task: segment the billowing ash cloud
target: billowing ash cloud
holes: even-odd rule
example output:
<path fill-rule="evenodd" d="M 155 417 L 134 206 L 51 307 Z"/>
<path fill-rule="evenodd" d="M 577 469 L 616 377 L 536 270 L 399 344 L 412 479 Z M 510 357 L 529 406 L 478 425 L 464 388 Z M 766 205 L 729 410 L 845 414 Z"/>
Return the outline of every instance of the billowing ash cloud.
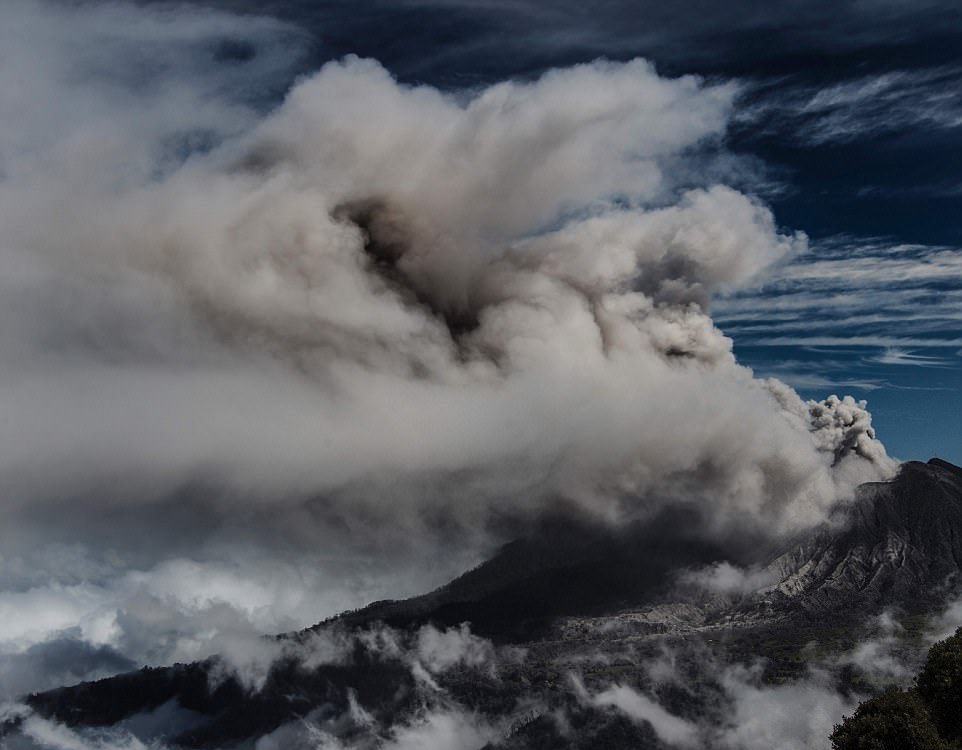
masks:
<path fill-rule="evenodd" d="M 483 537 L 488 524 L 573 509 L 604 519 L 642 516 L 668 503 L 691 503 L 713 524 L 749 523 L 778 533 L 814 522 L 857 482 L 887 476 L 893 465 L 872 433 L 863 407 L 845 400 L 805 406 L 785 385 L 753 379 L 709 317 L 712 294 L 749 281 L 792 254 L 805 238 L 780 233 L 770 212 L 751 197 L 720 184 L 722 141 L 736 89 L 691 78 L 663 79 L 644 61 L 587 64 L 481 90 L 449 92 L 400 85 L 377 62 L 350 57 L 300 80 L 268 114 L 253 92 L 282 86 L 298 35 L 277 23 L 212 14 L 101 5 L 69 7 L 17 0 L 0 9 L 0 43 L 18 66 L 0 87 L 0 482 L 4 552 L 29 567 L 45 544 L 65 537 L 93 549 L 95 583 L 97 607 L 116 599 L 128 613 L 167 559 L 271 561 L 273 555 L 326 557 L 330 570 L 356 569 L 349 556 L 400 546 L 428 557 L 443 539 Z M 26 574 L 7 589 L 42 587 L 74 572 L 63 566 L 36 581 Z M 167 596 L 177 612 L 210 613 L 179 590 Z M 249 593 L 225 585 L 224 602 L 238 612 Z M 118 630 L 105 626 L 97 643 L 113 644 Z M 132 586 L 110 582 L 139 569 Z"/>

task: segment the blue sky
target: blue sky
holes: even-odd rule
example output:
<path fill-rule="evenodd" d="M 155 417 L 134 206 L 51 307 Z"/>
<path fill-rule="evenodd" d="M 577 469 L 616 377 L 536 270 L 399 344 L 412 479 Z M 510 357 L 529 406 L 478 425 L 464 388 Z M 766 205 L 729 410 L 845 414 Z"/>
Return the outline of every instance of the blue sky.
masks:
<path fill-rule="evenodd" d="M 549 67 L 598 58 L 648 57 L 661 72 L 739 81 L 742 90 L 727 146 L 747 164 L 743 188 L 771 205 L 782 228 L 807 234 L 810 248 L 763 284 L 716 301 L 715 316 L 720 327 L 734 339 L 737 356 L 760 375 L 781 377 L 810 399 L 843 392 L 868 401 L 880 436 L 895 457 L 920 460 L 936 455 L 962 463 L 962 123 L 962 8 L 955 2 L 893 2 L 713 3 L 699 1 L 583 4 L 571 2 L 424 0 L 343 2 L 216 2 L 216 6 L 275 15 L 302 28 L 309 41 L 304 70 L 351 52 L 377 58 L 401 80 L 461 89 L 508 77 L 532 76 Z"/>

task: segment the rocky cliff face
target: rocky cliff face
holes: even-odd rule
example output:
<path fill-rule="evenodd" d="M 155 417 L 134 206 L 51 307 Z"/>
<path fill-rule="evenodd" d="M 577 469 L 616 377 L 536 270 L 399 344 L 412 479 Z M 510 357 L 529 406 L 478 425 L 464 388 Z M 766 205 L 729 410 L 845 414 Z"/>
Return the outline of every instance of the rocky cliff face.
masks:
<path fill-rule="evenodd" d="M 927 463 L 910 462 L 903 464 L 897 478 L 891 482 L 866 484 L 860 487 L 854 502 L 830 525 L 818 530 L 806 540 L 772 562 L 770 568 L 778 574 L 777 594 L 806 609 L 828 610 L 840 607 L 866 607 L 894 602 L 903 606 L 924 605 L 942 599 L 946 590 L 954 587 L 962 570 L 962 469 L 935 458 Z"/>

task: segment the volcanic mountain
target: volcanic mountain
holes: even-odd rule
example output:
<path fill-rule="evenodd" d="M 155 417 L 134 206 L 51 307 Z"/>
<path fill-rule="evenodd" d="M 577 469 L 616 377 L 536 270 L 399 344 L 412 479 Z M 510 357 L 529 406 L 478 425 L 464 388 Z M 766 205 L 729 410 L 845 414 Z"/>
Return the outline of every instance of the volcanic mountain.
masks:
<path fill-rule="evenodd" d="M 722 560 L 742 566 L 753 561 L 730 558 L 731 546 L 702 534 L 683 511 L 669 511 L 648 523 L 616 532 L 556 521 L 501 548 L 490 560 L 431 593 L 403 601 L 380 601 L 302 631 L 267 640 L 282 648 L 256 690 L 228 671 L 217 657 L 198 663 L 150 669 L 28 696 L 23 701 L 34 713 L 74 727 L 111 726 L 157 711 L 178 711 L 177 731 L 165 741 L 183 747 L 218 747 L 265 735 L 302 716 L 355 716 L 360 705 L 368 719 L 348 731 L 362 732 L 361 724 L 386 726 L 418 709 L 423 678 L 481 716 L 508 716 L 528 696 L 544 707 L 572 700 L 564 675 L 585 654 L 601 655 L 607 677 L 622 649 L 654 653 L 666 643 L 697 643 L 729 661 L 766 656 L 773 679 L 800 672 L 813 641 L 829 648 L 854 643 L 867 617 L 889 607 L 920 615 L 936 611 L 959 587 L 962 564 L 962 469 L 937 458 L 926 463 L 906 462 L 891 482 L 861 485 L 854 500 L 827 523 L 779 551 L 773 550 L 761 571 L 762 587 L 749 591 L 710 591 L 690 583 L 684 572 Z M 417 649 L 427 626 L 494 644 L 488 658 L 498 662 L 498 674 L 459 667 L 426 678 L 413 669 L 404 649 Z M 598 725 L 586 720 L 592 741 L 570 741 L 567 746 L 660 746 L 650 727 Z M 506 728 L 503 747 L 524 746 L 517 737 L 552 736 L 552 731 L 534 717 Z M 303 656 L 317 640 L 342 644 L 340 660 L 312 664 Z M 21 718 L 8 721 L 7 734 L 16 735 Z M 458 626 L 471 622 L 471 636 Z M 566 746 L 557 736 L 550 746 Z"/>
<path fill-rule="evenodd" d="M 355 626 L 380 621 L 400 627 L 427 621 L 445 626 L 471 621 L 474 631 L 495 638 L 532 639 L 563 616 L 602 616 L 676 601 L 723 609 L 730 621 L 732 601 L 700 601 L 697 592 L 679 591 L 676 573 L 683 568 L 724 558 L 736 563 L 749 563 L 748 555 L 732 560 L 732 551 L 764 541 L 739 539 L 738 545 L 701 534 L 698 523 L 683 510 L 670 510 L 636 527 L 616 531 L 551 524 L 539 534 L 507 544 L 492 559 L 429 594 L 402 601 L 383 601 L 336 618 L 332 621 Z M 835 518 L 805 535 L 766 564 L 773 584 L 738 603 L 738 612 L 767 612 L 769 617 L 799 617 L 811 612 L 843 612 L 848 616 L 894 604 L 909 611 L 937 606 L 956 585 L 962 566 L 962 469 L 937 458 L 926 463 L 906 461 L 893 481 L 860 485 L 853 503 L 840 509 Z"/>
<path fill-rule="evenodd" d="M 904 463 L 896 480 L 888 483 L 870 483 L 860 487 L 854 504 L 846 510 L 839 526 L 823 528 L 771 563 L 780 575 L 779 591 L 798 600 L 806 608 L 828 610 L 843 606 L 897 603 L 903 606 L 924 605 L 938 599 L 945 589 L 954 586 L 962 566 L 962 470 L 946 461 L 932 459 L 926 464 L 911 462 Z"/>

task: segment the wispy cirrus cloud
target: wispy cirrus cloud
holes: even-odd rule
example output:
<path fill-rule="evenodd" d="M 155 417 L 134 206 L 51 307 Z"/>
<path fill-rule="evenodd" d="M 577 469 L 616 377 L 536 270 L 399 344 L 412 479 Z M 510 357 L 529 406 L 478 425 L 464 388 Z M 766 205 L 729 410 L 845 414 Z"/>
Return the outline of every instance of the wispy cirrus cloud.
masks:
<path fill-rule="evenodd" d="M 954 366 L 950 358 L 944 357 L 917 354 L 911 351 L 894 347 L 885 350 L 882 354 L 875 357 L 875 361 L 881 364 L 930 367 L 947 367 Z"/>
<path fill-rule="evenodd" d="M 796 256 L 760 284 L 716 300 L 714 311 L 721 327 L 739 343 L 760 346 L 872 347 L 884 350 L 875 357 L 876 363 L 927 366 L 942 364 L 943 356 L 899 356 L 894 353 L 921 349 L 956 348 L 962 339 L 962 251 L 953 247 L 892 243 L 877 239 L 838 237 L 811 243 L 808 252 Z"/>
<path fill-rule="evenodd" d="M 795 141 L 808 146 L 845 143 L 918 129 L 954 129 L 962 126 L 962 69 L 951 65 L 925 69 L 889 71 L 862 76 L 826 85 L 816 85 L 787 78 L 771 79 L 745 91 L 753 102 L 741 110 L 737 123 L 769 135 L 788 135 Z"/>

